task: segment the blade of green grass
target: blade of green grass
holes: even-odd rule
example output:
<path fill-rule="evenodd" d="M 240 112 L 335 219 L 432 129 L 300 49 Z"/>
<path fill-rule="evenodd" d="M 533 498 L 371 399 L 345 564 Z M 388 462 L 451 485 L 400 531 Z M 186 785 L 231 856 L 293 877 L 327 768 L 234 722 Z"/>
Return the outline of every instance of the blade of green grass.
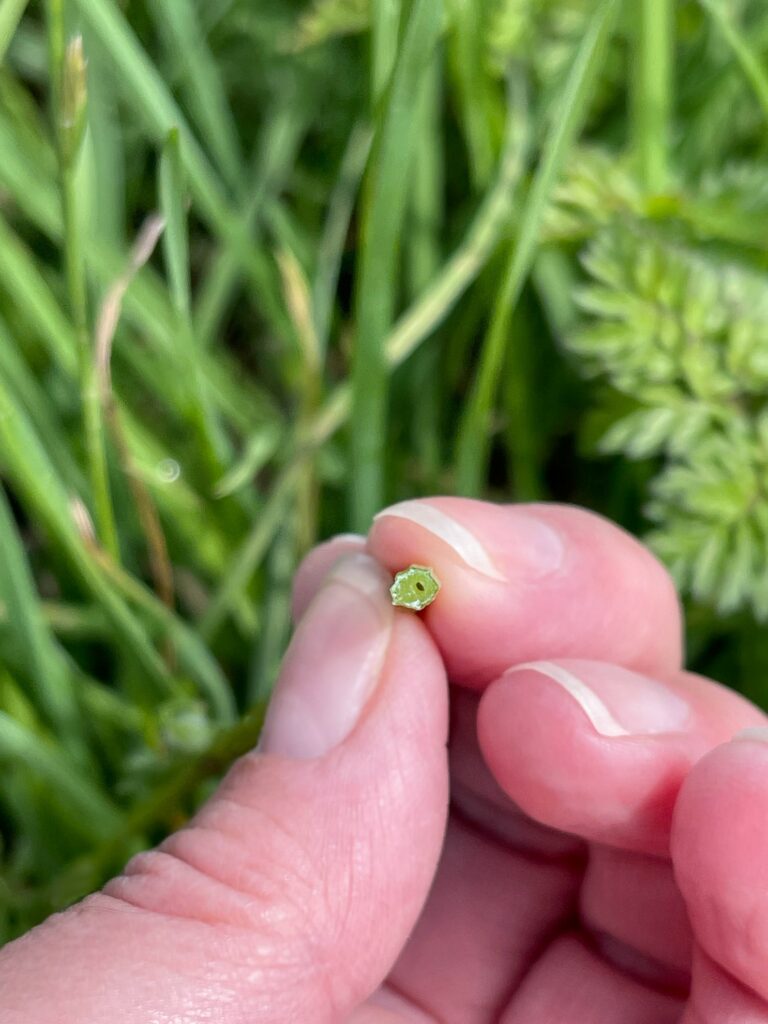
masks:
<path fill-rule="evenodd" d="M 268 701 L 290 633 L 292 580 L 296 568 L 297 556 L 296 513 L 288 517 L 280 529 L 267 559 L 266 572 L 266 599 L 258 641 L 254 646 L 251 664 L 249 668 L 247 707 Z"/>
<path fill-rule="evenodd" d="M 353 485 L 349 492 L 352 527 L 364 531 L 383 502 L 388 370 L 383 344 L 391 327 L 398 286 L 398 250 L 407 197 L 415 134 L 412 104 L 431 60 L 442 25 L 442 4 L 437 0 L 414 0 L 377 128 L 362 214 L 359 266 L 355 284 L 355 309 L 356 329 L 351 376 L 353 388 L 351 458 Z"/>
<path fill-rule="evenodd" d="M 267 551 L 277 530 L 285 519 L 288 507 L 302 476 L 303 459 L 297 459 L 274 484 L 264 505 L 245 538 L 237 548 L 230 564 L 221 577 L 220 582 L 199 622 L 199 630 L 204 639 L 210 642 L 240 595 L 244 592 L 254 573 Z"/>
<path fill-rule="evenodd" d="M 358 123 L 353 128 L 343 155 L 337 180 L 329 199 L 327 214 L 318 248 L 317 261 L 312 289 L 312 302 L 316 337 L 324 358 L 329 343 L 334 301 L 344 249 L 363 173 L 369 157 L 373 132 L 367 124 Z"/>
<path fill-rule="evenodd" d="M 105 574 L 128 599 L 142 609 L 160 637 L 166 637 L 171 640 L 181 668 L 198 684 L 201 694 L 207 698 L 217 722 L 225 726 L 236 719 L 236 709 L 231 688 L 205 643 L 198 633 L 172 612 L 145 586 L 118 566 L 108 563 L 105 567 Z"/>
<path fill-rule="evenodd" d="M 441 111 L 443 54 L 439 48 L 424 79 L 416 111 L 419 127 L 409 216 L 410 226 L 406 241 L 406 261 L 409 297 L 414 302 L 435 278 L 440 268 L 441 258 L 440 240 L 444 217 L 445 178 Z M 438 479 L 441 443 L 440 416 L 440 337 L 433 337 L 414 358 L 408 391 L 408 400 L 413 419 L 409 425 L 410 444 L 422 469 L 422 484 L 427 487 Z"/>
<path fill-rule="evenodd" d="M 371 94 L 374 107 L 378 104 L 386 89 L 396 61 L 402 11 L 402 0 L 371 0 Z"/>
<path fill-rule="evenodd" d="M 43 617 L 37 592 L 21 540 L 3 489 L 0 484 L 0 592 L 10 628 L 16 635 L 28 669 L 28 678 L 38 706 L 47 722 L 57 733 L 65 747 L 79 760 L 84 760 L 86 748 L 83 741 L 82 720 L 73 685 L 73 680 L 59 648 Z"/>
<path fill-rule="evenodd" d="M 126 219 L 126 143 L 117 97 L 117 91 L 109 62 L 93 33 L 86 33 L 85 44 L 88 55 L 88 116 L 89 128 L 86 143 L 91 185 L 89 192 L 90 203 L 87 217 L 89 230 L 89 246 L 95 240 L 100 247 L 110 249 L 116 253 L 122 253 L 125 245 Z"/>
<path fill-rule="evenodd" d="M 29 1 L 30 0 L 3 0 L 0 4 L 0 64 L 2 62 Z"/>
<path fill-rule="evenodd" d="M 102 612 L 94 606 L 86 605 L 63 604 L 59 602 L 41 601 L 40 606 L 41 613 L 48 628 L 53 634 L 62 638 L 89 639 L 97 638 L 102 639 L 109 634 L 109 626 Z M 3 610 L 0 614 L 0 628 L 7 623 L 7 616 Z"/>
<path fill-rule="evenodd" d="M 495 155 L 492 120 L 489 116 L 490 108 L 490 96 L 484 70 L 486 51 L 486 34 L 488 27 L 483 16 L 485 5 L 474 0 L 447 0 L 450 19 L 450 34 L 447 49 L 459 105 L 463 131 L 468 152 L 473 185 L 478 189 L 485 188 L 492 175 Z"/>
<path fill-rule="evenodd" d="M 27 146 L 0 110 L 0 145 L 6 157 L 0 162 L 0 182 L 35 225 L 55 243 L 60 243 L 62 236 L 60 207 L 54 182 L 53 156 L 42 146 Z M 234 423 L 238 429 L 250 434 L 259 422 L 253 416 L 266 409 L 270 417 L 277 415 L 277 409 L 267 392 L 252 378 L 244 380 L 231 355 L 217 346 L 215 352 L 200 354 L 204 375 L 217 399 L 216 404 L 224 420 Z M 133 278 L 124 301 L 124 319 L 155 347 L 176 359 L 176 318 L 161 280 L 153 269 L 145 267 Z M 48 293 L 48 286 L 29 259 L 23 259 L 27 252 L 17 241 L 10 251 L 0 252 L 0 257 L 17 268 L 16 278 L 24 282 L 24 288 L 10 291 L 15 300 L 24 299 L 31 288 L 37 290 L 24 305 L 27 316 L 37 319 L 52 308 L 55 301 Z M 98 234 L 89 241 L 86 256 L 91 286 L 103 293 L 124 270 L 126 258 L 122 250 Z M 167 407 L 175 391 L 166 386 L 167 374 L 144 374 L 142 364 L 136 367 L 153 392 L 156 401 Z M 130 344 L 122 349 L 122 356 L 135 365 L 141 360 L 143 348 Z M 56 311 L 48 316 L 52 344 L 57 339 L 59 330 L 72 332 L 70 327 L 56 327 Z M 28 188 L 30 163 L 36 167 L 36 188 Z M 237 277 L 238 263 L 228 250 L 223 251 Z M 15 241 L 12 235 L 3 236 L 0 221 L 0 236 Z M 58 320 L 63 323 L 67 319 L 59 312 Z M 40 294 L 48 296 L 41 303 Z"/>
<path fill-rule="evenodd" d="M 0 461 L 29 512 L 44 526 L 110 620 L 116 636 L 140 669 L 146 701 L 154 704 L 158 696 L 175 696 L 178 688 L 158 654 L 142 622 L 137 619 L 118 592 L 117 586 L 149 616 L 156 630 L 173 639 L 182 666 L 198 684 L 222 722 L 230 721 L 233 714 L 233 702 L 229 686 L 199 637 L 174 615 L 144 586 L 108 560 L 99 561 L 93 548 L 75 526 L 70 499 L 57 478 L 37 437 L 0 379 L 0 406 L 4 414 L 0 419 Z"/>
<path fill-rule="evenodd" d="M 603 0 L 596 9 L 579 43 L 559 100 L 553 104 L 553 120 L 546 134 L 542 155 L 518 221 L 518 227 L 494 307 L 490 325 L 482 345 L 478 368 L 461 419 L 457 439 L 456 480 L 458 493 L 473 495 L 478 493 L 485 478 L 490 448 L 490 420 L 507 342 L 512 313 L 535 257 L 543 217 L 562 169 L 587 112 L 618 8 L 618 0 Z"/>
<path fill-rule="evenodd" d="M 177 127 L 182 138 L 185 167 L 193 193 L 200 211 L 212 228 L 231 249 L 246 271 L 266 312 L 270 313 L 279 334 L 286 326 L 274 312 L 279 303 L 274 294 L 274 280 L 268 260 L 263 252 L 252 244 L 238 211 L 232 208 L 216 174 L 162 78 L 143 50 L 120 10 L 112 0 L 75 0 L 80 16 L 97 37 L 114 64 L 114 75 L 157 145 L 161 145 L 169 132 Z"/>
<path fill-rule="evenodd" d="M 96 380 L 96 369 L 90 331 L 83 231 L 83 197 L 79 171 L 87 103 L 85 62 L 81 37 L 75 37 L 67 44 L 65 40 L 64 0 L 47 0 L 46 8 L 48 29 L 52 111 L 57 147 L 63 230 L 63 267 L 77 348 L 82 424 L 98 539 L 116 561 L 121 557 L 109 480 L 102 405 Z"/>
<path fill-rule="evenodd" d="M 48 394 L 22 356 L 4 321 L 0 318 L 0 375 L 21 403 L 34 426 L 61 478 L 70 490 L 82 492 L 85 485 L 85 478 L 69 447 Z"/>
<path fill-rule="evenodd" d="M 236 128 L 218 67 L 212 56 L 199 21 L 196 5 L 189 0 L 159 0 L 148 7 L 159 33 L 164 38 L 181 82 L 181 87 L 200 133 L 229 187 L 238 194 L 243 189 L 243 169 Z"/>
<path fill-rule="evenodd" d="M 201 456 L 206 467 L 209 487 L 221 478 L 225 470 L 223 437 L 212 411 L 200 365 L 198 340 L 195 335 L 191 312 L 190 260 L 186 211 L 185 206 L 185 179 L 179 133 L 175 129 L 169 134 L 161 154 L 159 180 L 160 208 L 165 220 L 165 229 L 162 240 L 171 295 L 178 319 L 177 346 L 179 371 L 187 382 L 190 421 L 198 439 Z"/>
<path fill-rule="evenodd" d="M 517 102 L 509 102 L 505 143 L 496 180 L 483 201 L 462 242 L 437 276 L 432 285 L 397 323 L 385 342 L 386 361 L 391 368 L 400 365 L 443 320 L 485 265 L 508 224 L 513 193 L 524 166 L 528 139 L 527 118 L 521 94 Z M 229 611 L 242 596 L 268 549 L 283 519 L 287 502 L 293 499 L 294 491 L 300 476 L 298 465 L 306 456 L 308 449 L 316 448 L 330 438 L 348 419 L 352 408 L 350 384 L 341 384 L 336 388 L 298 440 L 298 450 L 274 482 L 270 496 L 249 534 L 237 548 L 220 577 L 221 582 L 214 592 L 202 621 L 205 635 L 210 638 L 215 634 Z"/>
<path fill-rule="evenodd" d="M 178 313 L 185 318 L 189 318 L 191 307 L 190 262 L 185 205 L 185 180 L 178 129 L 172 129 L 167 136 L 161 152 L 159 178 L 160 207 L 165 223 L 162 242 L 171 297 Z"/>
<path fill-rule="evenodd" d="M 62 808 L 73 829 L 90 840 L 98 839 L 120 827 L 122 816 L 96 786 L 70 759 L 6 713 L 0 711 L 0 760 L 15 766 L 22 765 L 50 786 L 56 804 Z"/>
<path fill-rule="evenodd" d="M 4 383 L 0 380 L 0 407 L 4 411 L 0 421 L 0 461 L 30 514 L 41 522 L 108 616 L 127 653 L 134 657 L 143 674 L 149 700 L 156 698 L 157 693 L 172 694 L 174 688 L 165 668 L 143 627 L 109 585 L 86 542 L 76 526 L 71 509 L 71 499 L 58 479 L 49 460 L 36 435 Z"/>
<path fill-rule="evenodd" d="M 307 111 L 294 102 L 292 92 L 286 104 L 283 98 L 275 111 L 269 111 L 257 145 L 249 193 L 241 209 L 242 222 L 247 233 L 253 234 L 257 231 L 260 217 L 266 200 L 288 175 L 307 124 Z M 199 286 L 195 312 L 195 321 L 197 333 L 204 348 L 210 346 L 219 331 L 224 314 L 240 277 L 241 262 L 231 246 L 224 245 L 217 252 L 205 277 Z"/>
<path fill-rule="evenodd" d="M 749 40 L 739 27 L 731 14 L 722 3 L 715 0 L 699 0 L 702 6 L 709 14 L 731 50 L 739 66 L 752 87 L 753 91 L 761 106 L 764 113 L 768 119 L 768 75 L 765 71 L 761 57 L 753 50 Z"/>
<path fill-rule="evenodd" d="M 385 347 L 388 361 L 393 366 L 398 366 L 439 326 L 486 264 L 509 224 L 514 193 L 525 166 L 529 142 L 529 129 L 524 90 L 517 88 L 509 98 L 504 145 L 495 182 L 486 194 L 462 241 L 432 282 L 406 312 L 399 318 L 387 339 Z"/>
<path fill-rule="evenodd" d="M 0 286 L 16 306 L 23 309 L 32 331 L 38 333 L 54 359 L 74 377 L 76 366 L 76 343 L 71 325 L 60 309 L 29 251 L 8 227 L 7 222 L 0 215 Z"/>

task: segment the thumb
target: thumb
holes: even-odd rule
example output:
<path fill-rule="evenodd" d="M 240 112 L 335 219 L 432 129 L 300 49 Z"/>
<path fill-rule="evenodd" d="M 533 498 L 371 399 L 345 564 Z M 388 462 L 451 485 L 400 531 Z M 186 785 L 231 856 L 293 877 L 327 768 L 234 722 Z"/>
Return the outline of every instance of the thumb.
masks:
<path fill-rule="evenodd" d="M 684 1024 L 719 1024 L 728 1020 L 752 1024 L 768 1024 L 768 786 L 768 731 L 764 727 L 745 730 L 732 741 L 718 746 L 695 765 L 684 783 L 675 808 L 672 841 L 672 854 L 677 881 L 685 900 L 696 940 L 691 1001 Z"/>
<path fill-rule="evenodd" d="M 441 847 L 447 804 L 447 691 L 442 663 L 422 624 L 412 614 L 391 608 L 384 573 L 370 556 L 355 553 L 338 562 L 306 610 L 285 659 L 258 752 L 242 758 L 190 824 L 153 851 L 139 855 L 102 891 L 0 951 L 0 1024 L 40 1024 L 54 1020 L 127 1023 L 153 1021 L 278 1024 L 340 1022 L 380 984 L 400 951 L 426 897 Z"/>

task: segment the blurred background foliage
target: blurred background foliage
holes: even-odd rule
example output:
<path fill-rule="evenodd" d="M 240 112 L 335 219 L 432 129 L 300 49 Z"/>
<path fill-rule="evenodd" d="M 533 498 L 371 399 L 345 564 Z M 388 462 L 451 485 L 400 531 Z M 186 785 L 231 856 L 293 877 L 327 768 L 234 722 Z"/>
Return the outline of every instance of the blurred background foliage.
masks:
<path fill-rule="evenodd" d="M 688 601 L 691 663 L 768 704 L 768 224 L 768 10 L 760 0 L 56 0 L 0 0 L 0 938 L 8 938 L 95 886 L 133 852 L 182 823 L 232 757 L 252 746 L 288 632 L 290 574 L 311 543 L 340 530 L 362 530 L 386 501 L 434 492 L 584 503 L 647 538 L 673 571 Z"/>

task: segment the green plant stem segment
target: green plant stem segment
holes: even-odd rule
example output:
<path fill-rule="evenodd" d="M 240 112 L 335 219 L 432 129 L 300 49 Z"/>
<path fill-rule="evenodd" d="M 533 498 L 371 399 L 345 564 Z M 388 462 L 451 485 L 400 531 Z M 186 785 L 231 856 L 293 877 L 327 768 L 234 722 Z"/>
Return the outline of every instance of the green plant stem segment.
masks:
<path fill-rule="evenodd" d="M 398 250 L 407 196 L 416 124 L 412 115 L 412 105 L 437 44 L 442 20 L 441 0 L 414 0 L 376 131 L 371 169 L 366 183 L 361 232 L 360 270 L 356 281 L 356 334 L 352 370 L 353 392 L 351 446 L 353 486 L 350 497 L 352 528 L 365 530 L 384 499 L 383 470 L 385 443 L 388 372 L 384 343 L 392 323 L 398 280 Z"/>
<path fill-rule="evenodd" d="M 88 322 L 88 303 L 85 256 L 78 179 L 78 161 L 85 129 L 87 96 L 86 70 L 81 37 L 74 37 L 69 44 L 65 44 L 63 0 L 48 0 L 48 21 L 53 111 L 58 156 L 62 211 L 65 277 L 77 348 L 84 437 L 98 539 L 115 560 L 119 560 L 119 542 L 110 492 L 102 404 Z"/>
<path fill-rule="evenodd" d="M 642 180 L 649 193 L 660 193 L 667 187 L 669 174 L 670 125 L 672 100 L 673 34 L 673 0 L 641 0 L 638 4 L 633 102 L 634 133 Z"/>
<path fill-rule="evenodd" d="M 420 611 L 429 606 L 436 598 L 441 588 L 441 583 L 434 570 L 430 567 L 414 564 L 396 574 L 390 591 L 393 606 L 403 607 L 415 611 Z"/>
<path fill-rule="evenodd" d="M 459 494 L 478 495 L 485 479 L 490 451 L 491 417 L 513 310 L 535 258 L 542 220 L 567 157 L 585 117 L 619 5 L 619 0 L 603 0 L 595 11 L 579 44 L 559 99 L 553 104 L 554 118 L 545 138 L 542 155 L 519 219 L 519 225 L 493 311 L 490 325 L 481 349 L 478 370 L 465 406 L 459 429 L 456 466 L 456 484 Z"/>

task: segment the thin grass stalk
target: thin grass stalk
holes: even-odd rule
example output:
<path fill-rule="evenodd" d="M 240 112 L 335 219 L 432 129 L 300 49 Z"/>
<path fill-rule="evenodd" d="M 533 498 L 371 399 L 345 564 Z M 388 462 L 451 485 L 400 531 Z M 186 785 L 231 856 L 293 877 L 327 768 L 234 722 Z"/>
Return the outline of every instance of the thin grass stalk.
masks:
<path fill-rule="evenodd" d="M 585 117 L 613 26 L 620 0 L 602 0 L 592 16 L 588 27 L 580 41 L 558 102 L 554 104 L 553 118 L 546 136 L 541 157 L 524 205 L 493 310 L 490 324 L 481 348 L 478 367 L 461 419 L 457 436 L 456 475 L 457 491 L 467 495 L 478 495 L 486 476 L 491 443 L 491 419 L 513 311 L 535 257 L 543 217 L 567 157 Z"/>
<path fill-rule="evenodd" d="M 98 539 L 116 561 L 121 557 L 109 481 L 104 425 L 90 335 L 81 205 L 78 181 L 78 166 L 86 120 L 87 97 L 85 63 L 81 37 L 77 36 L 65 44 L 64 0 L 47 0 L 52 105 L 58 154 L 62 214 L 65 276 L 77 348 L 85 446 Z"/>
<path fill-rule="evenodd" d="M 363 203 L 359 265 L 355 285 L 355 310 L 356 328 L 352 367 L 353 406 L 352 410 L 350 515 L 353 529 L 366 530 L 384 499 L 384 458 L 386 443 L 388 372 L 384 343 L 392 323 L 399 281 L 397 260 L 415 137 L 415 125 L 411 108 L 437 44 L 442 22 L 442 6 L 439 0 L 414 0 L 387 95 L 382 106 Z"/>

